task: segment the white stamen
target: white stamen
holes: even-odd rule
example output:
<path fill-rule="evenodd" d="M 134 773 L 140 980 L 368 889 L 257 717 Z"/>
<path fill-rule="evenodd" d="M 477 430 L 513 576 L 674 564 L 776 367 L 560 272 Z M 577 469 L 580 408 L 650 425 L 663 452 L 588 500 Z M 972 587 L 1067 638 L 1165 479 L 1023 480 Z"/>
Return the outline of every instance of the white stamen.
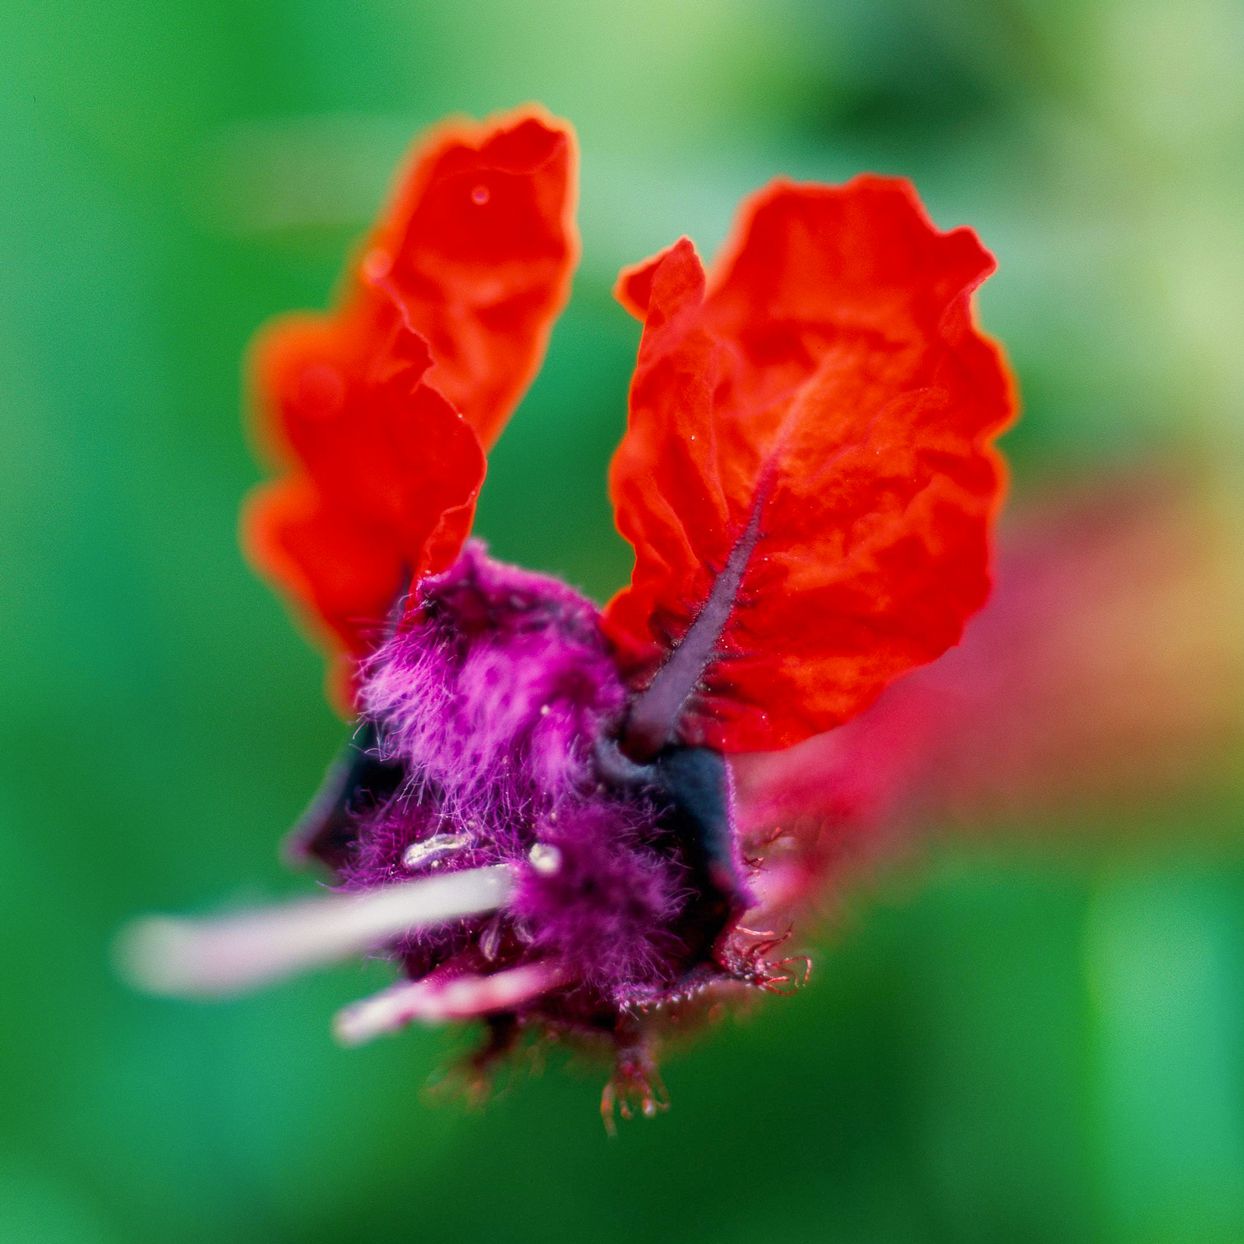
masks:
<path fill-rule="evenodd" d="M 561 866 L 562 859 L 561 852 L 555 845 L 537 842 L 529 851 L 528 857 L 533 869 L 542 875 L 549 876 L 556 874 Z"/>
<path fill-rule="evenodd" d="M 377 947 L 413 928 L 495 910 L 506 903 L 514 888 L 514 876 L 508 865 L 496 865 L 410 881 L 359 894 L 337 894 L 205 920 L 154 917 L 138 920 L 123 930 L 115 951 L 121 971 L 140 989 L 161 995 L 196 996 L 234 993 Z"/>
<path fill-rule="evenodd" d="M 487 976 L 462 976 L 443 982 L 427 980 L 400 983 L 338 1011 L 333 1024 L 334 1034 L 344 1045 L 358 1045 L 417 1021 L 431 1023 L 470 1018 L 492 1011 L 515 1008 L 564 982 L 565 973 L 549 964 L 528 964 Z"/>
<path fill-rule="evenodd" d="M 503 927 L 503 916 L 498 913 L 486 926 L 480 937 L 480 949 L 485 958 L 490 962 L 495 961 L 499 950 Z"/>
<path fill-rule="evenodd" d="M 444 833 L 434 835 L 425 840 L 412 843 L 403 854 L 402 863 L 406 869 L 413 870 L 434 857 L 454 851 L 471 843 L 471 835 L 464 833 Z"/>

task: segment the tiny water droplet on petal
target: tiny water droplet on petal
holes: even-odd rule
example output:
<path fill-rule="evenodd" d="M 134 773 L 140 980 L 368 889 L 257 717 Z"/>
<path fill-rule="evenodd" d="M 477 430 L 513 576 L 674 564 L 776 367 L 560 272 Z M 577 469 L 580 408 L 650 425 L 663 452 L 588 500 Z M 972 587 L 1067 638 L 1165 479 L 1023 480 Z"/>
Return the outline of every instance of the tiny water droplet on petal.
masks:
<path fill-rule="evenodd" d="M 362 271 L 365 279 L 373 283 L 378 283 L 386 280 L 392 271 L 393 257 L 386 249 L 379 247 L 374 247 L 368 251 L 363 260 Z"/>

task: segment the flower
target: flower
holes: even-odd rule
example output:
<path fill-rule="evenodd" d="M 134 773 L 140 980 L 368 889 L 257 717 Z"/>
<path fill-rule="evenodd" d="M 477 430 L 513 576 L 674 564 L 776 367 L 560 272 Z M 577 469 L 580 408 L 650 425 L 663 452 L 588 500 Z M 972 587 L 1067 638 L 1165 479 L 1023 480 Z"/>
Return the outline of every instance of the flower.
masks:
<path fill-rule="evenodd" d="M 866 176 L 838 188 L 776 181 L 750 199 L 710 275 L 686 238 L 620 277 L 618 299 L 643 324 L 625 434 L 609 475 L 618 527 L 635 550 L 633 579 L 602 609 L 559 581 L 495 562 L 468 534 L 490 446 L 537 368 L 576 261 L 574 140 L 569 127 L 533 108 L 478 124 L 453 123 L 425 138 L 327 314 L 281 319 L 258 338 L 252 368 L 260 429 L 281 474 L 251 499 L 243 526 L 250 556 L 321 636 L 333 659 L 335 693 L 356 722 L 353 739 L 291 841 L 293 853 L 328 867 L 336 892 L 289 907 L 206 922 L 146 921 L 130 933 L 130 969 L 149 988 L 178 993 L 228 992 L 342 955 L 383 948 L 404 979 L 338 1015 L 337 1035 L 354 1043 L 418 1020 L 482 1017 L 491 1059 L 531 1025 L 610 1041 L 618 1061 L 603 1107 L 653 1112 L 662 1102 L 652 1043 L 668 1022 L 746 988 L 780 989 L 796 974 L 779 935 L 749 927 L 766 898 L 763 864 L 744 852 L 733 799 L 732 758 L 792 746 L 854 718 L 899 676 L 951 647 L 988 592 L 988 548 L 1004 475 L 991 441 L 1013 416 L 1013 386 L 998 347 L 975 328 L 971 296 L 994 263 L 970 230 L 937 231 L 907 182 Z"/>

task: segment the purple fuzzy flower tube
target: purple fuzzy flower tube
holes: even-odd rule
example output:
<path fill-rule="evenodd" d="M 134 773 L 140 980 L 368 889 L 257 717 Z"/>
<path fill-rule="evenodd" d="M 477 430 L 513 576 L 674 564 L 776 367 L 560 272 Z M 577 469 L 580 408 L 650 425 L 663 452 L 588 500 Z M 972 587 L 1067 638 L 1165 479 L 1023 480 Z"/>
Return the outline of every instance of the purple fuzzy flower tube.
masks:
<path fill-rule="evenodd" d="M 448 572 L 424 582 L 409 616 L 366 666 L 360 695 L 362 725 L 353 763 L 340 769 L 296 836 L 296 849 L 329 865 L 347 890 L 365 891 L 415 877 L 505 864 L 516 878 L 506 910 L 408 934 L 394 948 L 411 980 L 450 979 L 536 965 L 565 985 L 542 994 L 529 1008 L 551 1023 L 615 1034 L 633 1009 L 667 1003 L 721 974 L 712 947 L 749 900 L 731 830 L 729 776 L 721 757 L 704 749 L 671 746 L 646 765 L 623 758 L 616 742 L 628 698 L 599 628 L 597 607 L 556 580 L 494 562 L 475 541 Z"/>

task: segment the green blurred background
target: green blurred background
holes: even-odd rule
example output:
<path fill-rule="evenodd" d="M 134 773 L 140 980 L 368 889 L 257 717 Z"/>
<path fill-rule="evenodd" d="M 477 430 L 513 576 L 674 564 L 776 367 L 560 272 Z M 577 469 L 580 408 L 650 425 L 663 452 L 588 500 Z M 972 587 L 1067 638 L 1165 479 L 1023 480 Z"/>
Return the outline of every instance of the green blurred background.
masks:
<path fill-rule="evenodd" d="M 351 966 L 228 1005 L 200 1008 L 129 995 L 108 968 L 108 939 L 129 914 L 305 891 L 275 851 L 344 733 L 321 697 L 322 663 L 237 554 L 238 501 L 258 475 L 240 425 L 239 361 L 251 330 L 275 311 L 326 302 L 348 244 L 367 225 L 412 134 L 454 110 L 479 115 L 534 98 L 575 122 L 581 138 L 584 259 L 545 369 L 495 453 L 478 527 L 502 556 L 558 572 L 603 598 L 628 572 L 606 505 L 602 475 L 621 426 L 636 329 L 608 295 L 615 270 L 688 232 L 711 254 L 741 195 L 780 172 L 832 182 L 866 169 L 912 176 L 939 224 L 973 223 L 1002 262 L 981 301 L 984 323 L 1007 342 L 1022 380 L 1026 422 L 1009 437 L 1017 501 L 1144 461 L 1238 477 L 1244 280 L 1244 9 L 1234 0 L 768 3 L 571 0 L 458 4 L 395 0 L 3 0 L 0 4 L 0 512 L 3 522 L 0 931 L 6 948 L 0 1096 L 0 1241 L 662 1240 L 767 1241 L 1238 1241 L 1244 1238 L 1244 863 L 1236 766 L 1143 808 L 1143 835 L 1105 799 L 997 818 L 968 835 L 931 832 L 929 848 L 860 886 L 821 942 L 813 985 L 721 1026 L 667 1060 L 672 1112 L 606 1140 L 596 1111 L 601 1069 L 576 1062 L 514 1081 L 483 1113 L 424 1091 L 461 1037 L 427 1030 L 347 1053 L 326 1032 L 332 1009 L 384 980 L 382 968 Z M 1212 598 L 1186 601 L 1185 623 L 1236 635 L 1239 621 Z"/>

